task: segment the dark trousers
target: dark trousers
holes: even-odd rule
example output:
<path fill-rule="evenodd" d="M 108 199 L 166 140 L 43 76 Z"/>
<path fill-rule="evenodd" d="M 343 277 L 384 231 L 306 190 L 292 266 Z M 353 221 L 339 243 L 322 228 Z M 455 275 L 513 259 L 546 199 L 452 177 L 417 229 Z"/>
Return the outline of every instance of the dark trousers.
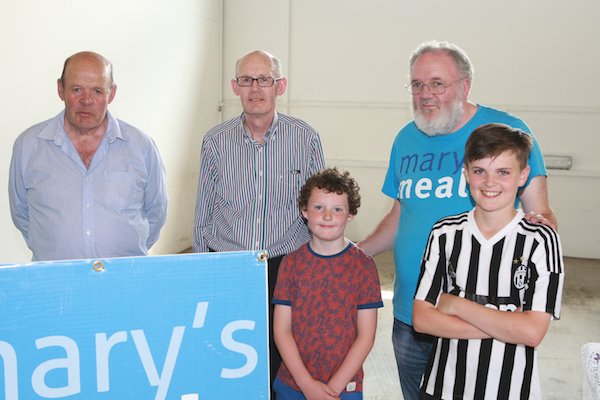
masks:
<path fill-rule="evenodd" d="M 274 305 L 271 303 L 276 285 L 279 266 L 285 254 L 268 260 L 268 268 L 269 308 L 269 363 L 270 379 L 271 399 L 276 399 L 273 389 L 273 385 L 278 370 L 282 360 L 273 338 L 273 321 Z"/>

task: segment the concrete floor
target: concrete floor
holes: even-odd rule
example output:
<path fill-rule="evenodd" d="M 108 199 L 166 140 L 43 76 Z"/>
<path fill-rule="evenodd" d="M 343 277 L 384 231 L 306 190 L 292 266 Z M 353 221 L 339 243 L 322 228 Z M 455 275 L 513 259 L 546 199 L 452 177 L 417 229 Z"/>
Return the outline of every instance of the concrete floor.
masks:
<path fill-rule="evenodd" d="M 549 400 L 561 400 L 582 399 L 583 373 L 581 358 L 581 347 L 588 342 L 600 342 L 600 260 L 579 259 L 566 257 L 564 261 L 566 274 L 562 305 L 561 320 L 552 321 L 546 336 L 538 349 L 538 356 L 544 399 Z M 391 250 L 375 258 L 380 276 L 385 306 L 379 311 L 377 335 L 374 347 L 364 365 L 365 374 L 364 393 L 365 400 L 398 400 L 403 399 L 398 379 L 391 341 L 391 335 L 393 320 L 391 296 L 394 271 Z"/>

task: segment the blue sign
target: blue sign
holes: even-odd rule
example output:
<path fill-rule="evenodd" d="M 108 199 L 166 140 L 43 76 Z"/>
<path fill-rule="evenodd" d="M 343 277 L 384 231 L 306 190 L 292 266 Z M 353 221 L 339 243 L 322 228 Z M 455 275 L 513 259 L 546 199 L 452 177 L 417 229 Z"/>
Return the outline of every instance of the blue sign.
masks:
<path fill-rule="evenodd" d="M 235 252 L 32 263 L 0 267 L 0 397 L 7 400 L 30 399 L 61 399 L 110 400 L 171 399 L 182 400 L 260 398 L 269 399 L 268 360 L 268 298 L 266 263 L 263 252 Z"/>

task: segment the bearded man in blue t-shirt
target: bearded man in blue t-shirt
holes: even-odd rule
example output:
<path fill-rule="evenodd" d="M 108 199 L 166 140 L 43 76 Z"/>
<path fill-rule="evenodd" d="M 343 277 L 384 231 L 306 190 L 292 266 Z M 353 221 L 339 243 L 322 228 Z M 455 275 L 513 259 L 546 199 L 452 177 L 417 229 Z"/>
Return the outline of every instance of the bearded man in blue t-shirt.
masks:
<path fill-rule="evenodd" d="M 528 126 L 519 118 L 504 112 L 470 102 L 468 96 L 473 80 L 473 68 L 467 54 L 456 46 L 446 42 L 424 42 L 412 53 L 409 64 L 410 80 L 406 87 L 412 98 L 411 107 L 414 120 L 407 124 L 395 138 L 383 192 L 394 199 L 392 208 L 370 235 L 357 245 L 373 257 L 393 247 L 395 268 L 394 293 L 394 325 L 392 338 L 404 400 L 418 400 L 419 386 L 433 344 L 433 337 L 415 332 L 412 326 L 412 305 L 420 269 L 421 260 L 431 226 L 440 218 L 470 210 L 474 207 L 462 170 L 466 140 L 474 129 L 483 124 L 494 122 L 503 123 L 530 133 Z M 529 162 L 531 170 L 529 179 L 519 192 L 518 198 L 529 220 L 557 227 L 557 222 L 548 200 L 546 171 L 540 147 L 535 139 Z"/>

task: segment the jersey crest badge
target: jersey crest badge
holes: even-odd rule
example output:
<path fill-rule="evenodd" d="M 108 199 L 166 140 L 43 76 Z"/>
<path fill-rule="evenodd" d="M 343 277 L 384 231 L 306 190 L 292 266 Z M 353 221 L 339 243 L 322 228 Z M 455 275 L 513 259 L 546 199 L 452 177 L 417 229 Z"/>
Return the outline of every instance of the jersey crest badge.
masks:
<path fill-rule="evenodd" d="M 530 276 L 529 275 L 529 269 L 526 265 L 527 263 L 522 256 L 519 260 L 514 260 L 514 264 L 519 264 L 514 273 L 513 279 L 513 283 L 514 287 L 518 290 L 525 288 L 529 281 Z"/>

